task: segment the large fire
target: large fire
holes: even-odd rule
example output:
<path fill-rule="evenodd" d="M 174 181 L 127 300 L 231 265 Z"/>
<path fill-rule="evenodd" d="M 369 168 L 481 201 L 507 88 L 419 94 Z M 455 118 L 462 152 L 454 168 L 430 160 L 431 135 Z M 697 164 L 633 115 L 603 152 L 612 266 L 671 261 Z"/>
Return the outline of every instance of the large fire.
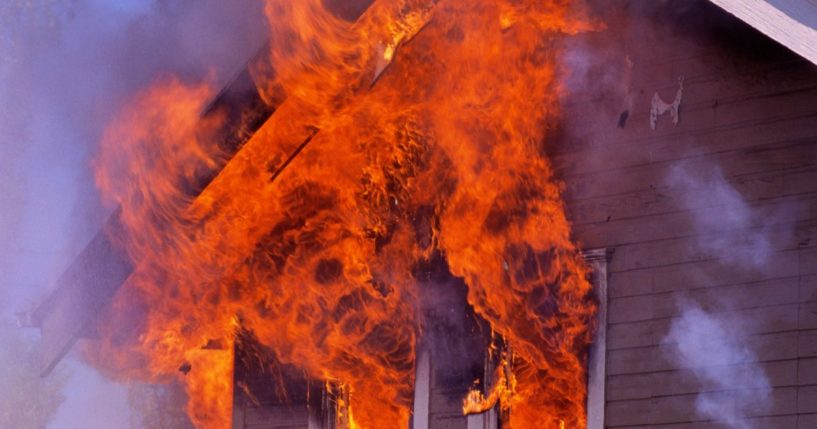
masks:
<path fill-rule="evenodd" d="M 214 92 L 208 84 L 189 85 L 169 76 L 142 92 L 107 130 L 96 165 L 97 183 L 108 201 L 121 206 L 122 230 L 112 232 L 137 266 L 99 327 L 103 340 L 90 354 L 97 365 L 118 376 L 159 381 L 181 378 L 187 387 L 189 417 L 200 428 L 229 428 L 231 418 L 233 341 L 239 328 L 250 331 L 284 363 L 300 366 L 312 378 L 337 382 L 348 388 L 353 428 L 407 428 L 412 400 L 416 340 L 422 329 L 412 268 L 435 251 L 443 255 L 453 273 L 468 285 L 468 302 L 513 351 L 502 373 L 513 378 L 512 389 L 495 394 L 509 412 L 511 428 L 584 428 L 585 373 L 584 358 L 593 312 L 586 269 L 572 240 L 557 182 L 546 157 L 547 120 L 557 114 L 556 35 L 589 29 L 567 0 L 376 0 L 353 25 L 328 12 L 321 0 L 266 0 L 266 11 L 272 35 L 268 55 L 253 66 L 254 78 L 266 101 L 280 104 L 263 126 L 231 157 L 215 138 L 221 117 L 213 115 L 203 122 L 199 114 Z M 433 214 L 431 240 L 417 233 L 420 212 Z M 208 172 L 221 171 L 209 182 Z"/>

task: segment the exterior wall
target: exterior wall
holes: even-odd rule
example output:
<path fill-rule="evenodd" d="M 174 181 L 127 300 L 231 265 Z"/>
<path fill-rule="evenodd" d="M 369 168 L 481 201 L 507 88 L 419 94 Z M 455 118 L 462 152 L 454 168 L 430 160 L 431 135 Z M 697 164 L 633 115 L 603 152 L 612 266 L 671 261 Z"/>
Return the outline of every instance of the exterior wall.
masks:
<path fill-rule="evenodd" d="M 716 4 L 755 27 L 776 40 L 789 47 L 804 57 L 817 64 L 817 4 L 810 0 L 711 0 Z"/>
<path fill-rule="evenodd" d="M 566 185 L 567 204 L 575 235 L 584 248 L 613 248 L 609 271 L 608 295 L 605 426 L 611 428 L 723 428 L 695 411 L 697 394 L 713 389 L 672 357 L 678 347 L 667 336 L 671 325 L 678 320 L 685 302 L 693 302 L 720 319 L 744 321 L 731 341 L 740 341 L 756 356 L 771 385 L 767 409 L 749 410 L 750 423 L 763 428 L 817 428 L 817 67 L 782 48 L 719 9 L 704 2 L 616 2 L 599 6 L 608 22 L 608 30 L 584 36 L 567 47 L 574 54 L 573 71 L 563 109 L 566 125 L 548 145 L 557 173 Z M 669 103 L 675 98 L 680 76 L 684 77 L 678 125 L 667 114 L 658 118 L 654 131 L 650 125 L 651 102 L 655 93 Z M 729 195 L 737 195 L 745 216 L 736 218 Z M 690 180 L 673 180 L 679 168 Z M 735 194 L 715 194 L 722 188 L 734 190 Z"/>
<path fill-rule="evenodd" d="M 293 366 L 281 364 L 271 350 L 258 344 L 249 332 L 243 332 L 239 337 L 235 350 L 233 406 L 232 429 L 336 429 L 332 413 L 333 409 L 328 403 L 329 395 L 321 382 L 309 382 L 302 371 Z"/>

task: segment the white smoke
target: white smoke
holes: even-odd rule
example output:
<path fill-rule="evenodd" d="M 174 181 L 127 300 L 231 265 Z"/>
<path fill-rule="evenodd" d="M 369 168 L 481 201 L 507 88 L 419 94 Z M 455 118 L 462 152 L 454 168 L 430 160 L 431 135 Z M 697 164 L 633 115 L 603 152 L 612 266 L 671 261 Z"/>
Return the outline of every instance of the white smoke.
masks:
<path fill-rule="evenodd" d="M 702 417 L 722 424 L 733 429 L 751 429 L 757 427 L 750 417 L 760 415 L 768 408 L 771 386 L 755 352 L 746 341 L 749 322 L 741 319 L 729 301 L 707 303 L 718 311 L 706 311 L 694 302 L 679 299 L 680 316 L 674 320 L 664 342 L 672 345 L 668 356 L 680 369 L 691 371 L 698 383 L 699 389 L 695 404 L 697 413 Z M 727 181 L 719 167 L 715 165 L 706 165 L 699 162 L 694 170 L 689 163 L 676 165 L 669 170 L 667 183 L 678 197 L 681 208 L 688 210 L 696 245 L 706 256 L 716 258 L 724 265 L 733 270 L 749 270 L 760 273 L 773 253 L 772 228 L 777 226 L 775 233 L 784 235 L 788 232 L 779 228 L 787 212 L 798 208 L 776 206 L 764 214 L 748 203 L 737 189 Z"/>
<path fill-rule="evenodd" d="M 738 268 L 747 268 L 762 269 L 773 250 L 771 234 L 774 227 L 782 224 L 787 212 L 798 209 L 794 207 L 776 207 L 768 213 L 762 213 L 752 208 L 738 191 L 725 178 L 720 168 L 715 165 L 704 165 L 694 169 L 690 165 L 679 164 L 670 168 L 666 183 L 672 188 L 679 199 L 680 207 L 690 210 L 693 231 L 697 234 L 696 244 L 702 250 Z"/>
<path fill-rule="evenodd" d="M 745 325 L 738 320 L 726 320 L 713 313 L 708 313 L 693 303 L 684 303 L 682 316 L 674 321 L 665 340 L 672 342 L 675 346 L 672 355 L 680 367 L 691 369 L 703 390 L 696 398 L 696 409 L 701 416 L 723 424 L 732 429 L 751 429 L 756 426 L 747 418 L 768 408 L 771 385 L 762 368 L 757 363 L 757 357 L 746 343 L 743 336 Z"/>

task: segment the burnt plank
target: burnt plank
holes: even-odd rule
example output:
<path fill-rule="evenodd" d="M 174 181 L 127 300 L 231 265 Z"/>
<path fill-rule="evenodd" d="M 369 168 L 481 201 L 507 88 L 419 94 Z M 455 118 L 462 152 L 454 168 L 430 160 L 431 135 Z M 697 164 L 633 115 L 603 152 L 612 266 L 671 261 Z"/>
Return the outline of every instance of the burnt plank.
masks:
<path fill-rule="evenodd" d="M 51 292 L 34 311 L 31 318 L 35 325 L 41 328 L 43 348 L 41 368 L 43 375 L 48 374 L 109 302 L 134 269 L 129 257 L 110 240 L 109 235 L 121 229 L 121 212 L 118 208 L 108 219 L 103 227 L 76 258 L 65 272 L 50 288 Z M 257 115 L 266 117 L 275 109 L 259 105 L 260 96 L 248 94 L 249 71 L 244 70 L 228 87 L 224 89 L 203 114 L 205 116 L 225 111 L 228 116 L 245 108 L 249 118 Z M 224 153 L 233 153 L 238 150 L 243 142 L 239 129 L 259 125 L 254 118 L 251 123 L 229 122 L 217 132 L 222 135 Z M 214 171 L 202 175 L 196 187 L 202 190 L 215 175 Z M 239 100 L 244 100 L 246 105 L 241 106 Z M 83 306 L 76 304 L 85 299 Z"/>
<path fill-rule="evenodd" d="M 43 375 L 48 374 L 76 341 L 89 327 L 91 320 L 87 315 L 96 314 L 109 302 L 116 290 L 108 285 L 122 284 L 133 270 L 130 260 L 123 252 L 110 242 L 105 232 L 99 232 L 82 252 L 56 281 L 52 292 L 48 297 L 35 311 L 31 318 L 38 323 L 41 328 L 42 339 L 40 368 Z M 108 224 L 107 228 L 118 228 L 118 212 Z"/>

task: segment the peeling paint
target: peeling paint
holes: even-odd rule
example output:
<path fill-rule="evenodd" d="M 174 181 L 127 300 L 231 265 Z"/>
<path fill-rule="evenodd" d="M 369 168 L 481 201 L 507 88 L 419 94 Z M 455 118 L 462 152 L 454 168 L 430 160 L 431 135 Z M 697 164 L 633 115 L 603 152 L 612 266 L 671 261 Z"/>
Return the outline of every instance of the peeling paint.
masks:
<path fill-rule="evenodd" d="M 650 126 L 652 130 L 656 130 L 656 124 L 658 117 L 668 112 L 669 112 L 674 125 L 677 125 L 679 121 L 679 108 L 681 103 L 683 92 L 683 87 L 684 77 L 682 76 L 678 78 L 679 86 L 675 98 L 672 103 L 667 103 L 663 101 L 657 92 L 655 92 L 652 101 L 650 113 Z"/>

